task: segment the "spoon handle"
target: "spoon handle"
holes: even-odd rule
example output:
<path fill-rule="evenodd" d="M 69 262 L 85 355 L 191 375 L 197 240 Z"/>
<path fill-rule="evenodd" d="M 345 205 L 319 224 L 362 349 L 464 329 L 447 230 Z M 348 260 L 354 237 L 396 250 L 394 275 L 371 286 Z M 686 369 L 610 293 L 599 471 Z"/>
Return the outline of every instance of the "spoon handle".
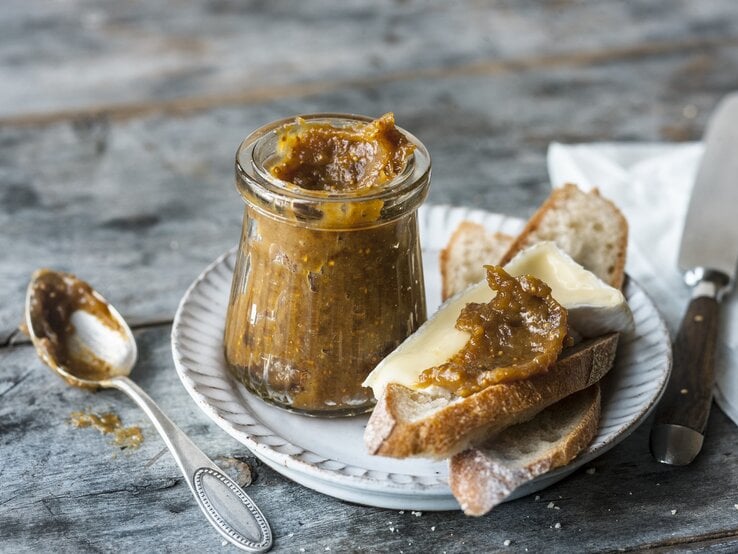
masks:
<path fill-rule="evenodd" d="M 139 386 L 126 377 L 117 377 L 109 381 L 111 386 L 124 392 L 134 400 L 149 417 L 166 444 L 181 470 L 199 506 L 212 526 L 216 528 L 222 536 L 239 548 L 251 552 L 265 552 L 272 547 L 272 534 L 268 523 L 262 513 L 252 500 L 236 483 L 220 470 L 156 404 Z"/>

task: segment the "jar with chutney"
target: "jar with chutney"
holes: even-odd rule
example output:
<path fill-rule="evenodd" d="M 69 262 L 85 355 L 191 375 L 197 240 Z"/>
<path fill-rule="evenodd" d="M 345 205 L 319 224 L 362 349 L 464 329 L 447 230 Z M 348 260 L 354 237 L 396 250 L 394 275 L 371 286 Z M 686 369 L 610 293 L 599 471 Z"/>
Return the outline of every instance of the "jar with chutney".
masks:
<path fill-rule="evenodd" d="M 236 186 L 246 204 L 227 317 L 224 341 L 226 361 L 233 375 L 251 391 L 267 401 L 296 412 L 319 416 L 349 416 L 370 410 L 374 402 L 372 390 L 361 385 L 374 366 L 426 320 L 426 310 L 417 211 L 427 195 L 430 179 L 430 158 L 426 149 L 413 135 L 395 126 L 392 113 L 375 120 L 357 115 L 317 114 L 276 121 L 253 132 L 239 147 L 236 158 Z"/>

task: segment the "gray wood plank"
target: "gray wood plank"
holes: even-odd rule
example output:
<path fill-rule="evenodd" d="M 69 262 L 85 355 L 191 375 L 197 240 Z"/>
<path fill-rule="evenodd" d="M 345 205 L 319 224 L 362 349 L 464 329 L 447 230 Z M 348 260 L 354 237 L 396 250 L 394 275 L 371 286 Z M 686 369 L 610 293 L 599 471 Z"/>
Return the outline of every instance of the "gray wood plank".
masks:
<path fill-rule="evenodd" d="M 350 88 L 303 98 L 293 98 L 240 107 L 214 109 L 178 117 L 159 115 L 120 121 L 98 118 L 75 120 L 38 127 L 0 126 L 0 334 L 0 344 L 6 342 L 21 318 L 23 292 L 31 272 L 42 265 L 73 271 L 94 284 L 129 317 L 138 321 L 169 321 L 186 287 L 210 261 L 238 240 L 242 204 L 233 188 L 233 155 L 240 140 L 255 127 L 276 118 L 302 112 L 329 111 L 360 112 L 375 115 L 394 109 L 400 124 L 416 133 L 430 148 L 435 171 L 429 202 L 471 205 L 524 217 L 547 195 L 545 149 L 550 140 L 653 140 L 700 137 L 707 115 L 722 94 L 738 86 L 738 49 L 728 45 L 697 49 L 685 55 L 660 55 L 609 62 L 603 65 L 544 68 L 513 74 L 480 74 L 393 82 L 380 86 Z"/>
<path fill-rule="evenodd" d="M 501 506 L 484 518 L 468 518 L 457 512 L 424 513 L 420 516 L 344 503 L 292 483 L 255 460 L 245 447 L 230 438 L 198 410 L 181 385 L 172 366 L 168 340 L 169 326 L 137 332 L 141 357 L 132 377 L 159 402 L 164 410 L 210 455 L 224 461 L 236 458 L 251 467 L 254 483 L 247 489 L 270 518 L 276 537 L 275 552 L 376 551 L 432 552 L 515 551 L 586 552 L 653 547 L 663 544 L 688 550 L 693 540 L 725 553 L 735 548 L 738 529 L 738 456 L 734 449 L 738 431 L 717 408 L 712 413 L 705 450 L 693 465 L 679 470 L 653 462 L 647 450 L 648 423 L 617 447 L 587 466 L 597 470 L 593 475 L 580 470 L 570 478 L 540 493 L 540 500 L 529 497 Z M 177 551 L 200 552 L 221 550 L 221 538 L 207 526 L 168 453 L 150 465 L 164 445 L 134 405 L 115 390 L 92 393 L 70 388 L 43 366 L 28 345 L 0 349 L 0 479 L 0 551 L 11 552 L 173 552 Z M 120 452 L 95 430 L 71 428 L 66 422 L 71 411 L 82 408 L 119 413 L 125 425 L 141 424 L 146 440 L 138 451 Z M 550 501 L 561 509 L 547 508 Z"/>
<path fill-rule="evenodd" d="M 377 115 L 388 110 L 427 143 L 434 157 L 434 182 L 430 201 L 469 205 L 524 216 L 547 194 L 544 151 L 550 140 L 688 140 L 700 137 L 708 113 L 723 93 L 738 88 L 737 13 L 731 0 L 542 3 L 416 2 L 239 2 L 200 0 L 184 4 L 168 0 L 156 3 L 8 0 L 0 13 L 0 473 L 0 552 L 220 551 L 220 539 L 203 521 L 172 461 L 143 415 L 116 392 L 87 393 L 69 388 L 45 369 L 28 346 L 6 346 L 21 315 L 23 291 L 31 270 L 43 265 L 74 271 L 91 281 L 133 321 L 148 327 L 137 332 L 142 357 L 134 376 L 196 441 L 241 479 L 254 478 L 250 491 L 271 519 L 277 539 L 275 552 L 355 551 L 456 552 L 501 550 L 571 552 L 651 549 L 689 552 L 738 550 L 736 428 L 716 408 L 703 457 L 686 469 L 656 465 L 647 454 L 647 424 L 617 448 L 592 463 L 596 474 L 578 473 L 534 498 L 521 499 L 477 520 L 450 512 L 414 516 L 339 502 L 289 482 L 260 463 L 201 414 L 180 385 L 172 368 L 167 325 L 185 288 L 207 263 L 237 240 L 242 206 L 232 186 L 233 151 L 245 134 L 270 119 L 307 111 L 351 111 Z M 147 440 L 139 451 L 119 452 L 93 430 L 73 430 L 64 420 L 78 407 L 117 411 L 126 424 L 142 424 Z"/>
<path fill-rule="evenodd" d="M 262 95 L 301 83 L 318 84 L 337 80 L 378 78 L 437 67 L 452 68 L 474 60 L 503 60 L 515 67 L 531 58 L 541 64 L 550 54 L 567 53 L 599 55 L 646 41 L 679 45 L 693 40 L 734 38 L 737 19 L 732 0 L 704 0 L 698 3 L 643 0 L 628 3 L 605 1 L 564 3 L 517 2 L 431 1 L 332 2 L 319 0 L 301 2 L 221 1 L 199 0 L 185 4 L 172 0 L 157 2 L 132 2 L 4 0 L 0 26 L 0 116 L 82 110 L 97 106 L 132 106 L 186 97 L 213 97 L 221 103 L 232 95 Z"/>
<path fill-rule="evenodd" d="M 666 553 L 696 553 L 709 552 L 712 554 L 734 554 L 738 548 L 738 535 L 733 533 L 717 538 L 702 540 L 698 540 L 694 542 L 682 543 L 678 542 L 661 546 L 650 548 L 649 551 L 659 554 Z"/>

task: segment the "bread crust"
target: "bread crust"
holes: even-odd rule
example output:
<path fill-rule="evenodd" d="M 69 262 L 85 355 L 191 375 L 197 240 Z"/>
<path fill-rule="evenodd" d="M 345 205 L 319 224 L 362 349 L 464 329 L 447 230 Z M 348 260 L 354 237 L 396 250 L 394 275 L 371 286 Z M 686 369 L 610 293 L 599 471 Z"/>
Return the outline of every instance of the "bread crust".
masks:
<path fill-rule="evenodd" d="M 460 223 L 452 235 L 447 245 L 439 254 L 439 263 L 442 280 L 442 301 L 446 300 L 455 293 L 451 272 L 453 265 L 453 261 L 451 257 L 457 246 L 457 243 L 467 235 L 480 235 L 485 237 L 488 233 L 482 224 L 464 220 Z M 513 240 L 513 237 L 501 232 L 495 232 L 489 234 L 493 242 L 497 243 L 501 246 Z M 488 260 L 480 260 L 480 264 L 487 264 L 498 265 L 499 259 L 492 259 Z"/>
<path fill-rule="evenodd" d="M 450 273 L 451 262 L 450 257 L 457 241 L 465 234 L 478 232 L 482 225 L 469 221 L 462 221 L 452 235 L 447 245 L 439 254 L 439 260 L 442 282 L 442 300 L 445 301 L 450 295 Z"/>
<path fill-rule="evenodd" d="M 456 455 L 449 462 L 449 485 L 465 514 L 473 516 L 484 515 L 510 495 L 519 486 L 555 468 L 566 465 L 588 446 L 598 431 L 601 408 L 600 385 L 596 383 L 586 389 L 573 394 L 554 404 L 529 421 L 509 428 L 498 435 L 497 440 L 485 447 L 473 448 Z M 562 435 L 556 441 L 541 440 L 540 435 L 545 432 L 545 425 L 560 427 Z M 518 454 L 515 450 L 507 453 L 505 444 L 519 444 L 523 452 L 527 450 L 534 452 L 529 456 Z"/>
<path fill-rule="evenodd" d="M 393 383 L 389 384 L 370 417 L 364 436 L 366 445 L 371 454 L 400 458 L 418 456 L 439 459 L 445 459 L 473 445 L 488 439 L 509 426 L 528 420 L 547 407 L 565 397 L 597 382 L 612 366 L 617 348 L 618 334 L 614 333 L 586 341 L 564 352 L 555 365 L 546 372 L 528 379 L 490 386 L 467 397 L 451 399 L 427 394 Z M 421 414 L 417 417 L 406 417 L 410 412 Z"/>
<path fill-rule="evenodd" d="M 532 216 L 518 236 L 513 242 L 498 264 L 503 266 L 509 262 L 516 254 L 527 246 L 529 237 L 536 232 L 549 212 L 554 210 L 572 194 L 590 194 L 596 196 L 611 209 L 614 216 L 618 219 L 621 232 L 616 248 L 617 252 L 613 270 L 610 279 L 602 279 L 615 288 L 622 289 L 625 275 L 625 269 L 628 235 L 628 223 L 622 213 L 613 202 L 601 196 L 599 190 L 595 188 L 587 193 L 582 192 L 577 186 L 571 183 L 567 183 L 562 187 L 554 190 L 548 198 Z"/>

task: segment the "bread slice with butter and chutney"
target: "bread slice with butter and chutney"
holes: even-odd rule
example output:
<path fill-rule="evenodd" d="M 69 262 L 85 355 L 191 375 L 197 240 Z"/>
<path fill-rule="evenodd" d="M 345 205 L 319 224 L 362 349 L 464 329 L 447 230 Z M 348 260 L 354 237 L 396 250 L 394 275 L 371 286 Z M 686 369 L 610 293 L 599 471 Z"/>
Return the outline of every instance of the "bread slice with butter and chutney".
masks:
<path fill-rule="evenodd" d="M 390 355 L 405 360 L 378 379 L 376 375 L 367 379 L 379 400 L 365 432 L 365 441 L 371 453 L 397 457 L 417 456 L 443 458 L 454 455 L 450 462 L 450 482 L 452 490 L 468 515 L 481 515 L 503 500 L 519 485 L 550 469 L 568 463 L 593 439 L 599 420 L 599 389 L 597 383 L 613 364 L 619 332 L 633 324 L 627 306 L 613 304 L 614 293 L 607 291 L 609 306 L 594 306 L 568 299 L 569 312 L 582 314 L 585 326 L 588 316 L 595 324 L 584 330 L 591 338 L 563 351 L 554 365 L 546 372 L 526 379 L 493 385 L 466 397 L 458 397 L 437 387 L 430 390 L 419 390 L 413 386 L 413 376 L 401 375 L 403 366 L 428 367 L 428 357 L 407 355 L 408 345 L 419 341 L 420 330 Z M 543 221 L 545 228 L 558 226 L 562 233 L 576 234 L 577 229 L 591 225 L 594 218 L 604 228 L 616 222 L 615 234 L 608 238 L 616 248 L 602 247 L 601 238 L 542 236 L 558 245 L 575 245 L 569 253 L 585 260 L 597 258 L 597 270 L 612 284 L 622 284 L 627 227 L 618 209 L 595 193 L 584 193 L 570 185 L 562 192 L 555 192 L 534 216 L 514 244 L 530 246 L 540 243 L 535 234 Z M 482 285 L 474 285 L 469 276 L 479 275 L 482 264 L 499 262 L 487 256 L 513 241 L 508 237 L 487 232 L 476 224 L 464 222 L 454 235 L 441 257 L 445 293 L 458 295 L 444 304 L 439 313 L 455 302 L 463 305 L 465 292 L 477 288 L 477 294 L 484 294 Z M 549 246 L 538 246 L 538 254 L 516 262 L 519 271 L 538 270 L 542 259 L 550 271 L 558 264 L 574 276 L 578 274 L 570 257 Z M 441 329 L 427 337 L 430 342 L 416 346 L 417 352 L 429 352 L 439 347 L 455 348 L 464 337 L 454 337 L 447 322 L 445 334 Z M 615 321 L 613 333 L 593 337 L 603 330 L 601 319 Z M 505 256 L 509 262 L 522 253 L 508 246 Z M 595 298 L 603 287 L 586 278 Z M 587 249 L 599 249 L 600 256 L 595 256 Z M 576 222 L 585 215 L 589 220 Z"/>
<path fill-rule="evenodd" d="M 600 414 L 600 395 L 596 385 L 568 397 L 549 407 L 529 421 L 509 428 L 487 443 L 456 455 L 449 461 L 449 484 L 466 515 L 482 516 L 505 499 L 519 486 L 550 470 L 566 465 L 584 450 L 597 433 Z M 627 237 L 627 226 L 622 215 L 613 204 L 599 196 L 597 192 L 585 193 L 570 185 L 552 195 L 533 217 L 515 244 L 534 244 L 541 239 L 555 239 L 557 244 L 571 248 L 571 254 L 579 256 L 580 261 L 594 260 L 594 269 L 611 284 L 620 286 L 624 279 L 624 266 Z M 472 233 L 468 223 L 464 228 L 460 226 L 447 247 L 446 259 L 473 260 L 475 256 L 493 248 L 499 235 L 477 228 Z M 595 234 L 577 235 L 577 230 L 588 227 L 610 230 L 607 238 Z M 465 282 L 448 283 L 449 291 L 465 287 Z M 514 248 L 505 255 L 509 259 L 516 255 Z M 559 229 L 556 233 L 550 233 L 551 228 Z M 539 235 L 539 227 L 545 228 Z M 472 235 L 477 242 L 470 241 Z"/>
<path fill-rule="evenodd" d="M 618 333 L 612 333 L 605 336 L 583 342 L 565 351 L 553 367 L 546 372 L 529 378 L 490 386 L 467 397 L 456 397 L 435 390 L 432 394 L 391 382 L 387 384 L 371 416 L 364 435 L 366 446 L 371 454 L 402 458 L 417 456 L 438 459 L 445 459 L 493 437 L 502 430 L 530 419 L 545 408 L 574 393 L 598 382 L 612 366 L 618 342 Z"/>
<path fill-rule="evenodd" d="M 438 365 L 458 351 L 469 338 L 453 326 L 464 305 L 472 302 L 488 302 L 494 294 L 485 283 L 472 284 L 448 300 L 433 317 L 378 365 L 365 382 L 365 386 L 372 386 L 378 401 L 365 432 L 365 443 L 371 453 L 401 458 L 415 456 L 443 459 L 491 438 L 509 426 L 531 419 L 540 411 L 564 398 L 597 382 L 610 368 L 614 359 L 619 331 L 627 330 L 633 323 L 623 295 L 580 266 L 553 243 L 544 244 L 531 240 L 532 246 L 521 252 L 508 251 L 509 262 L 505 267 L 515 274 L 531 273 L 542 278 L 551 287 L 554 298 L 567 308 L 572 324 L 579 320 L 574 334 L 590 338 L 562 352 L 554 365 L 544 372 L 529 378 L 492 385 L 468 396 L 460 397 L 440 387 L 422 388 L 417 386 L 418 374 L 426 368 Z M 455 234 L 443 260 L 448 264 L 455 260 L 475 260 L 467 249 L 476 248 L 473 240 L 464 240 L 465 230 Z M 554 217 L 565 219 L 569 200 L 545 203 L 533 218 L 548 220 Z M 594 194 L 568 188 L 566 198 L 575 198 L 578 204 L 588 204 L 580 197 Z M 619 249 L 611 265 L 622 268 Z M 448 283 L 444 290 L 457 291 L 460 283 Z M 497 261 L 477 258 L 476 266 Z M 460 274 L 446 266 L 445 277 Z M 572 232 L 578 225 L 568 224 L 561 227 Z M 614 282 L 623 280 L 615 273 L 609 273 Z M 573 239 L 558 239 L 557 243 L 575 243 Z M 515 239 L 515 244 L 525 244 L 525 236 Z M 597 193 L 592 204 L 613 206 L 600 203 Z M 453 244 L 464 244 L 463 253 Z M 479 251 L 490 251 L 494 248 L 479 247 Z M 588 241 L 579 238 L 580 246 Z M 619 235 L 627 237 L 627 229 Z M 472 224 L 465 229 L 474 229 Z"/>

